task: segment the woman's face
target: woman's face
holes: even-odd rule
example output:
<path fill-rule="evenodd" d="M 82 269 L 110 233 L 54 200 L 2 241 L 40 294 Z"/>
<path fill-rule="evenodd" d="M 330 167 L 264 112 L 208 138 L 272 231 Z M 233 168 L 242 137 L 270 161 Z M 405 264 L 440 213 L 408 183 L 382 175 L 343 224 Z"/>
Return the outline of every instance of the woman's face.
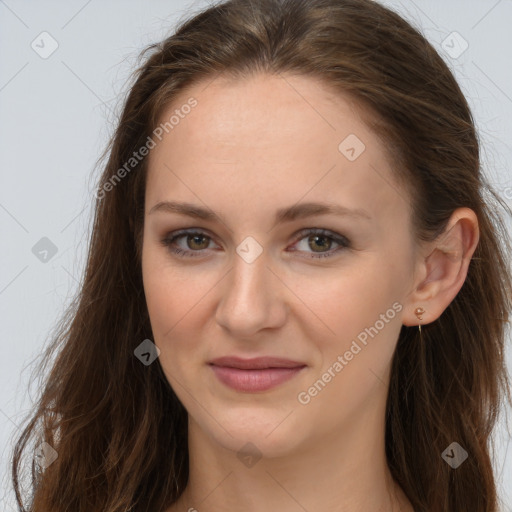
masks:
<path fill-rule="evenodd" d="M 162 124 L 175 115 L 149 154 L 142 264 L 144 287 L 155 343 L 160 350 L 159 361 L 173 389 L 189 413 L 190 428 L 229 449 L 238 450 L 250 442 L 270 458 L 326 441 L 357 424 L 374 428 L 376 418 L 383 422 L 390 366 L 405 311 L 417 306 L 407 302 L 414 280 L 416 250 L 412 236 L 410 206 L 405 192 L 395 183 L 384 145 L 364 124 L 349 99 L 334 95 L 311 78 L 259 75 L 243 81 L 229 82 L 222 78 L 189 87 L 162 117 Z M 257 370 L 253 358 L 276 358 L 288 361 L 263 361 Z M 240 358 L 234 362 L 211 362 L 222 357 Z M 186 203 L 187 207 L 171 206 L 165 203 Z M 251 369 L 240 369 L 243 359 Z"/>

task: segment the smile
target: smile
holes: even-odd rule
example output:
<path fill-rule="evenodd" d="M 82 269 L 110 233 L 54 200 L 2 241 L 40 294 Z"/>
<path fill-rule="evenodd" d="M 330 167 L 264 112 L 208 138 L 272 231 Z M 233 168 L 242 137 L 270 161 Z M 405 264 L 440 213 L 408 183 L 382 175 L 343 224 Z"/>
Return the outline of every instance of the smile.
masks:
<path fill-rule="evenodd" d="M 269 390 L 291 379 L 307 366 L 304 362 L 295 361 L 277 356 L 272 356 L 268 355 L 249 359 L 235 356 L 229 356 L 221 357 L 211 360 L 209 364 L 217 378 L 225 385 L 237 391 L 244 392 L 257 392 Z"/>

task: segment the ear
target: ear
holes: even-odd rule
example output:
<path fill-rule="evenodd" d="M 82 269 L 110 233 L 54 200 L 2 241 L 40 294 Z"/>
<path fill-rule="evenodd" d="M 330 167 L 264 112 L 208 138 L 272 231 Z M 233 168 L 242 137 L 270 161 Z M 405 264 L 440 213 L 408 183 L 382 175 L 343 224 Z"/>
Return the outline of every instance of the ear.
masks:
<path fill-rule="evenodd" d="M 428 324 L 438 319 L 460 290 L 466 278 L 470 262 L 479 240 L 479 231 L 478 220 L 474 211 L 468 208 L 460 208 L 454 211 L 443 233 L 420 249 L 415 274 L 417 278 L 412 291 L 405 302 L 405 312 L 402 318 L 402 323 L 407 326 L 422 325 Z M 417 307 L 422 307 L 424 311 L 421 321 L 414 312 Z"/>

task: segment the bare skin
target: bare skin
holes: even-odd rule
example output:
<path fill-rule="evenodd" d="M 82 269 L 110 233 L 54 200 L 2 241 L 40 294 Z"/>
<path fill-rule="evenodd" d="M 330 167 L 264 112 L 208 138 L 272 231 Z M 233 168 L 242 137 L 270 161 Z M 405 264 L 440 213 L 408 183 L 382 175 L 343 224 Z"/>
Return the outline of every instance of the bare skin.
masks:
<path fill-rule="evenodd" d="M 391 361 L 402 325 L 418 325 L 415 308 L 424 307 L 422 325 L 436 321 L 460 290 L 478 239 L 478 222 L 472 209 L 460 208 L 453 215 L 445 234 L 433 243 L 418 245 L 412 234 L 409 196 L 395 182 L 390 161 L 382 141 L 365 125 L 351 100 L 334 94 L 309 77 L 258 75 L 243 81 L 226 81 L 222 76 L 187 88 L 162 117 L 164 121 L 193 95 L 198 105 L 163 137 L 149 155 L 142 265 L 145 294 L 160 362 L 166 376 L 189 415 L 190 480 L 182 496 L 167 512 L 297 511 L 352 512 L 413 512 L 410 502 L 391 476 L 384 450 L 385 409 Z M 297 360 L 306 366 L 290 380 L 264 392 L 235 391 L 217 378 L 208 362 L 226 354 L 242 357 L 274 356 Z M 277 209 L 308 202 L 328 203 L 365 211 L 367 216 L 320 214 L 273 224 Z M 216 212 L 222 220 L 200 219 L 153 208 L 161 201 L 183 201 Z M 190 257 L 177 255 L 161 241 L 182 228 L 202 234 L 178 238 L 171 246 L 194 254 Z M 256 448 L 251 461 L 237 456 L 248 442 Z M 318 237 L 300 232 L 308 227 L 329 230 Z M 241 247 L 257 258 L 249 263 L 237 249 Z M 351 244 L 345 248 L 331 236 L 343 235 Z M 361 342 L 367 327 L 379 331 Z M 315 392 L 310 389 L 321 378 L 325 385 Z M 339 146 L 350 134 L 356 135 L 344 145 Z"/>

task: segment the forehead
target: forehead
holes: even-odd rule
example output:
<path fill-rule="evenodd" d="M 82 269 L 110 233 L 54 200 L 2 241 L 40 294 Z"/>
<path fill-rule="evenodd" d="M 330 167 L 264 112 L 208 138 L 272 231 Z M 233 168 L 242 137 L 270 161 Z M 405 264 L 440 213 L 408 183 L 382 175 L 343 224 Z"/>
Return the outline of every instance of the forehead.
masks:
<path fill-rule="evenodd" d="M 337 150 L 338 140 L 344 133 L 355 133 L 367 140 L 368 129 L 361 118 L 357 106 L 351 97 L 334 93 L 312 78 L 300 76 L 258 74 L 242 79 L 229 79 L 222 76 L 195 84 L 181 93 L 161 116 L 161 124 L 170 118 L 173 112 L 182 108 L 192 96 L 198 104 L 178 125 L 173 127 L 169 139 L 174 139 L 175 143 L 184 141 L 200 150 L 207 146 L 215 145 L 213 158 L 220 156 L 224 152 L 229 155 L 234 154 L 235 150 L 241 155 L 244 150 L 255 151 L 259 149 L 278 153 L 295 143 L 298 150 L 300 141 L 308 141 L 305 152 L 329 148 Z"/>
<path fill-rule="evenodd" d="M 258 200 L 294 203 L 302 198 L 310 200 L 325 199 L 351 207 L 361 206 L 361 200 L 373 210 L 394 199 L 399 189 L 390 185 L 393 179 L 383 143 L 365 124 L 359 107 L 350 96 L 335 93 L 313 78 L 300 76 L 259 74 L 243 79 L 229 80 L 224 77 L 202 81 L 184 90 L 162 114 L 159 122 L 164 123 L 174 115 L 175 121 L 150 153 L 147 188 L 148 203 L 168 199 L 171 194 L 182 199 L 201 199 L 208 205 L 229 199 L 231 205 L 258 206 Z M 197 102 L 193 108 L 184 108 L 192 97 Z"/>

